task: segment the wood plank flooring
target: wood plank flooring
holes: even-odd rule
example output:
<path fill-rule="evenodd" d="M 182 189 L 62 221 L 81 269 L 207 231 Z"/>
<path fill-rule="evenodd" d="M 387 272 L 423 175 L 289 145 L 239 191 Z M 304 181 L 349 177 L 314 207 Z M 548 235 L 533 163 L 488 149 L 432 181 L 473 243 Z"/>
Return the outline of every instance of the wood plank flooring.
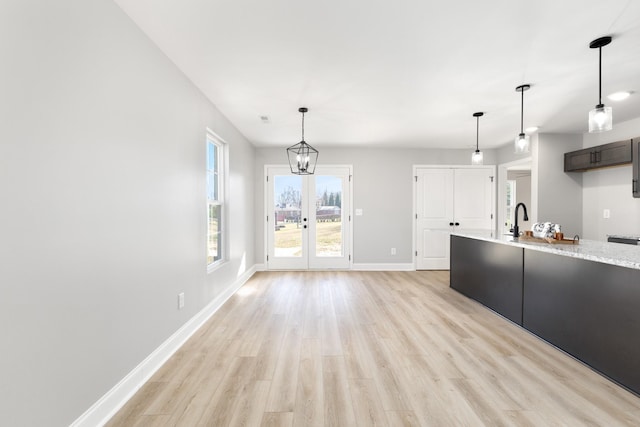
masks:
<path fill-rule="evenodd" d="M 253 276 L 151 379 L 110 421 L 107 426 L 542 426 L 640 426 L 640 398 L 613 383 L 548 344 L 449 288 L 449 272 L 261 272 Z"/>

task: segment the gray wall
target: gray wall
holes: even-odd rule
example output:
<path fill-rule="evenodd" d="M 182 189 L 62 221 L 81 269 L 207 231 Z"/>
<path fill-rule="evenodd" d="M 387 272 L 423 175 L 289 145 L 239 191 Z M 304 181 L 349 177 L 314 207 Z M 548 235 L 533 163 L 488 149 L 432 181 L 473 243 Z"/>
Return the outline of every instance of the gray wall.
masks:
<path fill-rule="evenodd" d="M 3 426 L 68 426 L 186 322 L 235 281 L 245 267 L 254 265 L 254 149 L 111 0 L 63 1 L 4 1 L 0 10 L 0 53 L 3 65 L 0 69 L 0 196 L 0 290 L 0 335 L 2 339 L 0 371 L 0 410 Z M 230 262 L 209 275 L 206 270 L 205 131 L 208 126 L 228 141 L 230 157 L 229 234 Z M 177 293 L 186 292 L 185 309 L 177 311 Z"/>
<path fill-rule="evenodd" d="M 594 170 L 582 173 L 583 187 L 583 232 L 585 238 L 605 241 L 608 234 L 640 235 L 640 199 L 632 197 L 631 189 L 632 169 L 631 165 L 613 167 Z M 612 131 L 595 134 L 584 134 L 583 143 L 584 148 L 625 139 L 640 137 L 640 118 L 621 123 L 615 123 Z M 610 209 L 610 219 L 603 218 L 604 209 Z"/>
<path fill-rule="evenodd" d="M 640 199 L 633 198 L 631 194 L 632 166 L 627 165 L 582 172 L 563 173 L 563 161 L 564 153 L 570 151 L 625 139 L 640 137 L 640 118 L 615 124 L 612 131 L 600 133 L 567 135 L 561 134 L 543 134 L 533 136 L 534 163 L 532 169 L 533 188 L 532 198 L 537 197 L 539 206 L 537 215 L 538 221 L 556 221 L 562 224 L 566 234 L 579 234 L 582 238 L 605 241 L 608 234 L 640 235 Z M 516 160 L 511 143 L 495 150 L 500 164 Z M 610 218 L 606 219 L 602 216 L 604 209 L 610 210 Z"/>
<path fill-rule="evenodd" d="M 377 264 L 413 263 L 412 249 L 413 243 L 413 166 L 434 164 L 451 165 L 469 165 L 471 156 L 473 150 L 387 149 L 359 149 L 319 148 L 319 163 L 330 165 L 353 165 L 353 209 L 363 209 L 363 216 L 353 216 L 353 233 L 354 245 L 352 253 L 354 264 Z M 257 262 L 265 262 L 264 215 L 264 165 L 286 164 L 285 143 L 282 148 L 258 148 L 256 155 L 256 194 L 255 205 L 259 211 L 257 216 L 255 249 Z M 496 157 L 494 150 L 488 150 L 484 152 L 485 165 L 495 164 Z M 398 250 L 395 256 L 389 255 L 392 246 Z M 309 144 L 313 145 L 312 136 L 308 135 Z"/>
<path fill-rule="evenodd" d="M 531 171 L 508 171 L 508 180 L 514 180 L 516 184 L 516 203 L 523 203 L 528 209 L 531 205 Z"/>
<path fill-rule="evenodd" d="M 551 222 L 561 224 L 563 232 L 570 237 L 576 234 L 582 236 L 582 174 L 564 173 L 564 153 L 581 148 L 583 136 L 575 134 L 539 134 L 533 159 L 537 168 L 538 190 L 538 207 L 537 218 L 538 222 Z M 536 179 L 534 174 L 531 179 Z"/>
<path fill-rule="evenodd" d="M 495 150 L 497 164 L 502 164 L 511 162 L 525 158 L 531 156 L 531 153 L 515 154 L 514 149 L 514 144 L 512 140 L 511 142 L 501 146 Z M 537 142 L 538 134 L 533 134 L 531 137 L 531 145 L 530 150 L 533 152 L 534 146 Z"/>

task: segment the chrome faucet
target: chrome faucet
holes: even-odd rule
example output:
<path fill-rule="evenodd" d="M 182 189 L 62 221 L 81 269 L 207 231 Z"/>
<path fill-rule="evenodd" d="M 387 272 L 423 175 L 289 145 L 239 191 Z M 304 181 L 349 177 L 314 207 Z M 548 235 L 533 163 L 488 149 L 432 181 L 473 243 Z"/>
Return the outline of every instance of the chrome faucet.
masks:
<path fill-rule="evenodd" d="M 513 229 L 513 235 L 514 239 L 519 237 L 518 216 L 518 209 L 521 205 L 524 211 L 524 215 L 523 220 L 528 222 L 529 218 L 528 220 L 527 210 L 525 204 L 521 202 L 516 205 L 515 210 L 515 223 Z"/>

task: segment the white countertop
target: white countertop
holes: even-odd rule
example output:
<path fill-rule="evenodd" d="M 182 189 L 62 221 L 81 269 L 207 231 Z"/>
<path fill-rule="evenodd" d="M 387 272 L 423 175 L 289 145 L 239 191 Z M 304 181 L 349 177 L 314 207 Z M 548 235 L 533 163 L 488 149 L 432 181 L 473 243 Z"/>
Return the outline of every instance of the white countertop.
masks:
<path fill-rule="evenodd" d="M 577 244 L 557 244 L 519 241 L 508 235 L 490 236 L 486 234 L 480 234 L 460 232 L 454 232 L 453 235 L 481 240 L 545 252 L 603 263 L 640 270 L 640 246 L 634 245 L 587 240 L 582 240 Z"/>

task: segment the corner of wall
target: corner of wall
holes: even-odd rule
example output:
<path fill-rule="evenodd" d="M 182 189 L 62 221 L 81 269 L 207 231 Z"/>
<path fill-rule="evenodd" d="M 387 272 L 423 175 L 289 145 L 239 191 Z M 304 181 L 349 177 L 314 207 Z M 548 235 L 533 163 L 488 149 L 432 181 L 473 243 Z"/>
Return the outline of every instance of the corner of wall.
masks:
<path fill-rule="evenodd" d="M 255 266 L 248 270 L 233 283 L 232 283 L 204 308 L 194 316 L 164 342 L 83 414 L 72 423 L 70 427 L 91 427 L 105 425 L 152 376 L 171 356 L 179 350 L 182 345 L 220 309 L 224 303 L 254 275 L 257 270 Z"/>

